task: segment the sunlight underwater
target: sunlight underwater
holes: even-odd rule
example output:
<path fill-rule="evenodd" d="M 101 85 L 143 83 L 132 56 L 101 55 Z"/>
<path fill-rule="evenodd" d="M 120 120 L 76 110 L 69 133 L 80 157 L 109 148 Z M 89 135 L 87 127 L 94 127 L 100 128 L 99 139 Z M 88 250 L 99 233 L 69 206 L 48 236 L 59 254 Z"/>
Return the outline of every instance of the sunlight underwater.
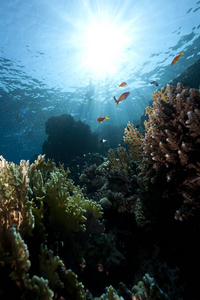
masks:
<path fill-rule="evenodd" d="M 34 2 L 22 0 L 1 2 L 0 47 L 0 138 L 0 299 L 67 300 L 173 300 L 182 299 L 199 300 L 199 280 L 198 275 L 200 221 L 200 70 L 199 1 L 123 1 L 115 0 L 39 1 Z"/>

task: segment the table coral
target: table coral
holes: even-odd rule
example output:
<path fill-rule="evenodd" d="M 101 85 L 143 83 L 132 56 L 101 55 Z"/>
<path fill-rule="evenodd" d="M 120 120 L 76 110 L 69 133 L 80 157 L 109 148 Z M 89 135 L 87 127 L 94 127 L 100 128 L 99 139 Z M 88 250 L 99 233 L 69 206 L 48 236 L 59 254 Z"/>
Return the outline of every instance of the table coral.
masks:
<path fill-rule="evenodd" d="M 196 210 L 200 207 L 199 189 L 200 183 L 200 159 L 199 161 L 200 149 L 200 90 L 191 89 L 186 91 L 182 84 L 178 83 L 176 88 L 172 86 L 168 85 L 167 90 L 167 100 L 158 98 L 153 102 L 154 107 L 149 117 L 149 121 L 147 124 L 148 129 L 143 140 L 143 147 L 142 160 L 140 165 L 141 173 L 146 189 L 153 185 L 165 184 L 168 191 L 168 198 L 176 194 L 178 198 L 178 202 L 182 201 L 182 205 L 175 213 L 175 219 L 182 220 L 194 215 Z M 165 197 L 164 192 L 162 197 Z"/>

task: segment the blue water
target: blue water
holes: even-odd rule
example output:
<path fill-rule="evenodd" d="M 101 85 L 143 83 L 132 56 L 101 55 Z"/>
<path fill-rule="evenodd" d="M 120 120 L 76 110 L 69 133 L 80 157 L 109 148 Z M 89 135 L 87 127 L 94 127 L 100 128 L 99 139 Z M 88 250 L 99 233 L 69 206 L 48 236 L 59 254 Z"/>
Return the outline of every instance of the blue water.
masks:
<path fill-rule="evenodd" d="M 0 0 L 0 135 L 1 139 L 0 148 L 0 153 L 8 160 L 19 163 L 20 159 L 29 159 L 34 155 L 42 152 L 42 145 L 47 137 L 45 133 L 45 122 L 52 116 L 58 116 L 65 113 L 90 125 L 92 131 L 100 132 L 107 126 L 125 126 L 130 121 L 138 121 L 144 113 L 145 108 L 151 99 L 151 95 L 157 88 L 151 81 L 156 80 L 161 88 L 179 75 L 188 67 L 200 58 L 200 1 L 190 0 L 153 0 L 124 1 L 112 0 L 74 0 L 69 1 L 63 0 Z M 131 95 L 116 107 L 112 97 L 128 91 Z M 184 54 L 175 65 L 171 66 L 172 59 L 183 50 Z M 107 115 L 110 119 L 100 123 L 96 122 L 97 118 Z M 124 88 L 116 87 L 124 80 L 127 84 Z"/>

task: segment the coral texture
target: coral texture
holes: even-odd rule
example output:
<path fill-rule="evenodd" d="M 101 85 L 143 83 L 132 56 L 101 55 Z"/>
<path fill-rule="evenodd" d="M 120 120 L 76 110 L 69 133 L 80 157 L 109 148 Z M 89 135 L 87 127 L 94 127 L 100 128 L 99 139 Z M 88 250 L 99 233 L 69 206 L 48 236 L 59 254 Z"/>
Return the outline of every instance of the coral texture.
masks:
<path fill-rule="evenodd" d="M 77 281 L 77 277 L 70 269 L 65 261 L 66 257 L 62 257 L 68 250 L 73 254 L 73 258 L 78 264 L 81 255 L 81 251 L 76 251 L 81 248 L 74 241 L 75 232 L 85 230 L 87 218 L 99 219 L 102 214 L 100 205 L 90 200 L 85 199 L 79 186 L 75 186 L 72 180 L 66 178 L 70 172 L 64 170 L 63 166 L 56 167 L 55 163 L 49 160 L 46 162 L 44 156 L 40 155 L 36 161 L 30 165 L 28 161 L 21 161 L 19 166 L 8 162 L 2 157 L 0 163 L 0 263 L 0 273 L 4 273 L 10 275 L 7 279 L 16 293 L 16 300 L 20 294 L 23 299 L 52 299 L 55 290 L 57 296 L 69 299 L 84 299 L 83 288 L 82 284 Z M 6 299 L 8 291 L 3 292 L 3 283 L 0 283 L 1 296 Z M 37 274 L 42 274 L 42 277 L 38 277 Z"/>
<path fill-rule="evenodd" d="M 147 299 L 152 300 L 156 299 L 165 300 L 169 300 L 169 298 L 160 288 L 157 284 L 154 278 L 150 277 L 150 275 L 149 274 L 145 274 L 142 281 L 139 281 L 137 285 L 133 286 L 132 291 L 133 292 L 132 299 L 135 300 L 143 300 Z"/>
<path fill-rule="evenodd" d="M 118 147 L 115 152 L 112 148 L 108 152 L 108 161 L 104 162 L 99 166 L 93 165 L 85 169 L 82 173 L 80 177 L 80 181 L 84 184 L 83 190 L 91 197 L 97 201 L 99 201 L 105 197 L 114 206 L 112 207 L 122 213 L 126 212 L 129 214 L 133 213 L 134 209 L 134 191 L 138 188 L 137 181 L 136 172 L 135 168 L 136 164 L 132 161 L 124 148 Z"/>
<path fill-rule="evenodd" d="M 185 89 L 182 84 L 178 83 L 177 88 L 167 85 L 167 93 L 163 99 L 158 96 L 153 103 L 153 108 L 149 115 L 149 120 L 146 125 L 147 131 L 143 140 L 143 148 L 142 159 L 140 165 L 141 172 L 140 174 L 143 178 L 146 190 L 153 187 L 161 184 L 165 188 L 162 197 L 176 198 L 175 202 L 178 205 L 183 204 L 175 211 L 175 218 L 179 220 L 183 220 L 195 214 L 200 205 L 199 191 L 200 183 L 200 94 L 200 90 L 190 89 L 189 91 Z"/>
<path fill-rule="evenodd" d="M 142 140 L 144 136 L 135 128 L 134 129 L 134 125 L 129 122 L 126 127 L 125 130 L 124 134 L 125 134 L 123 138 L 124 140 L 128 145 L 129 146 L 129 150 L 131 158 L 135 160 L 136 161 L 140 158 L 141 152 Z"/>

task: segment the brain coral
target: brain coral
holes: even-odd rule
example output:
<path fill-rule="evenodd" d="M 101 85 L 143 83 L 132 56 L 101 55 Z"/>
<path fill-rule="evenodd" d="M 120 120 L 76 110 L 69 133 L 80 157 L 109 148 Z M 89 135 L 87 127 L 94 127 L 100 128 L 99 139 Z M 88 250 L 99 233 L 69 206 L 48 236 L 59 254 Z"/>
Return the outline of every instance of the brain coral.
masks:
<path fill-rule="evenodd" d="M 160 186 L 164 187 L 162 195 L 162 198 L 170 197 L 174 201 L 173 205 L 181 206 L 176 208 L 175 219 L 183 220 L 195 214 L 200 205 L 200 140 L 200 90 L 190 89 L 191 90 L 184 89 L 182 84 L 178 83 L 176 88 L 172 86 L 168 85 L 167 90 L 168 101 L 158 98 L 154 103 L 154 107 L 149 116 L 149 120 L 146 125 L 148 129 L 143 140 L 143 147 L 142 160 L 140 164 L 140 168 L 146 190 L 150 190 L 154 188 Z"/>

